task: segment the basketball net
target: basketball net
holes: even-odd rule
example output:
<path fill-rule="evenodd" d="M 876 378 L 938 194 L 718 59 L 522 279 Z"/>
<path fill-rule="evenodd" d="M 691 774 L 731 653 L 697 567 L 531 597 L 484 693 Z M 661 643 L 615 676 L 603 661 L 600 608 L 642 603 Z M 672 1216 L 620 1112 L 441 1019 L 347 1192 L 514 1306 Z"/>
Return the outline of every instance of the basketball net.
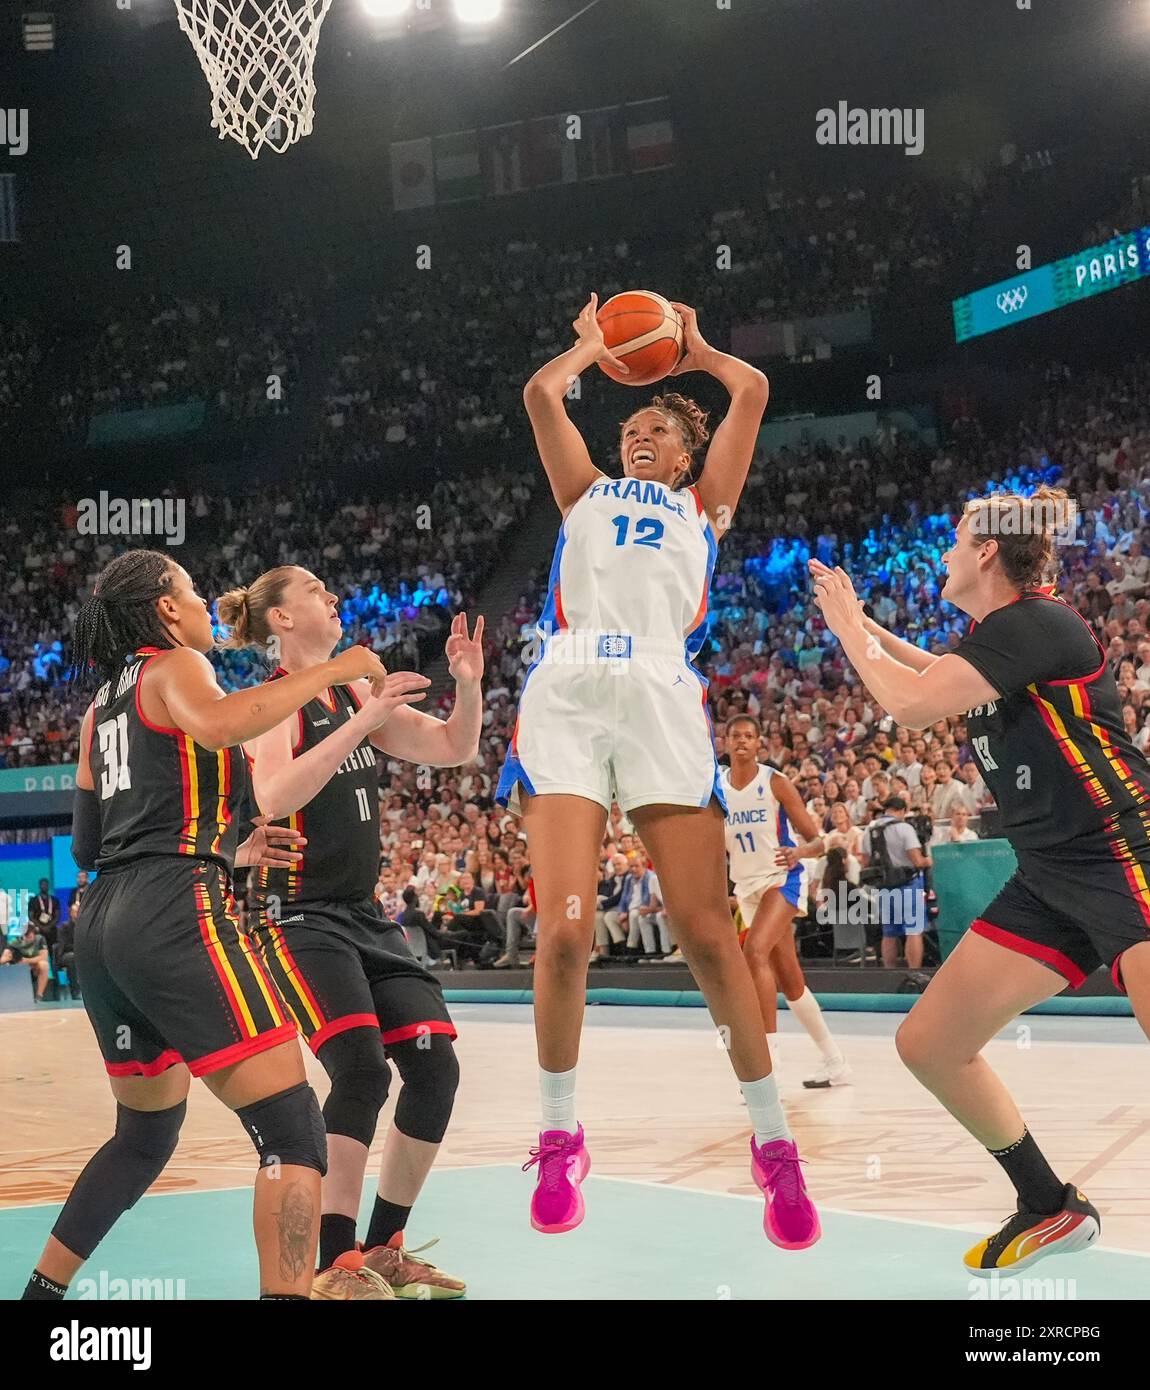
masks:
<path fill-rule="evenodd" d="M 315 89 L 313 66 L 320 29 L 332 0 L 175 0 L 180 26 L 191 41 L 212 92 L 212 124 L 222 140 L 227 135 L 241 143 L 254 160 L 265 145 L 279 154 L 312 130 Z"/>

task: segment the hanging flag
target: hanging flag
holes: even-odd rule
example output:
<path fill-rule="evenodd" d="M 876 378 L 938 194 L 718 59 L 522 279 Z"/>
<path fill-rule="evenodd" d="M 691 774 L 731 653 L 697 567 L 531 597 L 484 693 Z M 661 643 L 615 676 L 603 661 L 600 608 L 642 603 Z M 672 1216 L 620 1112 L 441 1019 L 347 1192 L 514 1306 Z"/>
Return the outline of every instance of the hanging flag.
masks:
<path fill-rule="evenodd" d="M 437 202 L 447 203 L 479 198 L 482 188 L 480 169 L 478 131 L 473 129 L 434 137 L 435 184 Z"/>
<path fill-rule="evenodd" d="M 672 167 L 674 160 L 674 134 L 670 100 L 667 96 L 628 104 L 626 108 L 627 142 L 631 173 L 637 173 Z"/>
<path fill-rule="evenodd" d="M 435 202 L 435 183 L 433 169 L 432 142 L 429 137 L 410 141 L 393 143 L 391 149 L 393 192 L 393 204 L 396 211 L 430 205 Z"/>
<path fill-rule="evenodd" d="M 567 138 L 567 118 L 561 114 L 531 120 L 527 124 L 527 158 L 524 180 L 528 188 L 574 182 L 578 176 L 578 141 Z"/>
<path fill-rule="evenodd" d="M 625 141 L 622 107 L 611 106 L 580 113 L 582 125 L 578 154 L 579 179 L 586 180 L 607 178 L 626 172 Z"/>
<path fill-rule="evenodd" d="M 484 129 L 481 134 L 483 161 L 483 181 L 486 192 L 496 197 L 516 193 L 524 189 L 524 140 L 525 130 L 523 122 L 514 122 Z"/>
<path fill-rule="evenodd" d="M 17 222 L 17 211 L 14 173 L 2 173 L 0 177 L 0 243 L 19 241 Z"/>

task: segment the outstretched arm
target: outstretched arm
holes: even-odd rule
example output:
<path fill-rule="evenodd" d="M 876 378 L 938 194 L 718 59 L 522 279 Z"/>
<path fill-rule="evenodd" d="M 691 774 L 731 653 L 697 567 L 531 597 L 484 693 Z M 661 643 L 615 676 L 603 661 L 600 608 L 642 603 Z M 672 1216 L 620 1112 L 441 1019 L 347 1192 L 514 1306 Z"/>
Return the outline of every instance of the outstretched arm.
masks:
<path fill-rule="evenodd" d="M 889 654 L 881 643 L 864 627 L 861 606 L 848 575 L 840 568 L 830 570 L 815 577 L 815 600 L 829 628 L 838 639 L 860 679 L 897 722 L 912 729 L 924 729 L 941 719 L 960 714 L 999 698 L 1000 692 L 969 662 L 954 653 L 940 656 L 923 669 L 914 669 Z"/>
<path fill-rule="evenodd" d="M 407 707 L 398 708 L 372 736 L 372 743 L 382 752 L 416 763 L 439 767 L 457 767 L 476 759 L 482 729 L 483 615 L 477 617 L 473 635 L 468 637 L 466 614 L 455 615 L 445 649 L 450 673 L 456 682 L 456 701 L 450 717 L 445 721 Z"/>
<path fill-rule="evenodd" d="M 605 477 L 593 463 L 581 434 L 566 414 L 565 399 L 570 385 L 588 366 L 605 359 L 624 372 L 629 370 L 608 352 L 596 318 L 597 295 L 593 294 L 573 325 L 579 340 L 576 345 L 544 365 L 527 382 L 523 395 L 539 453 L 557 504 L 564 515 L 598 477 Z"/>
<path fill-rule="evenodd" d="M 225 694 L 216 681 L 215 672 L 205 656 L 189 648 L 178 648 L 155 658 L 140 697 L 143 704 L 155 699 L 156 722 L 165 725 L 174 724 L 203 747 L 213 751 L 253 740 L 275 727 L 330 685 L 345 684 L 362 676 L 382 686 L 387 674 L 377 656 L 363 647 L 353 646 L 340 653 L 336 658 L 279 679 Z"/>
<path fill-rule="evenodd" d="M 698 489 L 705 510 L 720 537 L 730 526 L 748 474 L 763 415 L 769 399 L 769 381 L 764 374 L 744 361 L 719 351 L 705 342 L 698 328 L 695 310 L 675 301 L 672 306 L 683 316 L 685 335 L 685 354 L 670 375 L 675 376 L 692 371 L 704 371 L 716 378 L 731 394 L 731 403 L 709 446 Z"/>
<path fill-rule="evenodd" d="M 877 640 L 884 652 L 898 662 L 915 671 L 925 671 L 940 658 L 888 631 L 874 620 L 864 615 L 862 621 L 865 631 Z M 817 559 L 812 558 L 808 563 L 812 579 L 833 574 L 832 570 Z"/>

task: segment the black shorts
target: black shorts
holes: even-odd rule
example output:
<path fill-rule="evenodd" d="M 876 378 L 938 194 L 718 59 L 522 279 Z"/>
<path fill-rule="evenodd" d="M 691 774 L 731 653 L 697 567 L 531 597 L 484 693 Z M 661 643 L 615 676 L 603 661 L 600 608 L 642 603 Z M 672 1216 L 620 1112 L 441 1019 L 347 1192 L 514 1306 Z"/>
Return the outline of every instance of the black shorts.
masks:
<path fill-rule="evenodd" d="M 408 947 L 401 927 L 383 918 L 373 900 L 321 901 L 285 904 L 278 922 L 261 917 L 252 934 L 270 974 L 274 978 L 313 1054 L 335 1034 L 357 1027 L 380 1028 L 385 1045 L 432 1033 L 443 1033 L 453 1039 L 457 1036 L 438 981 L 418 964 Z"/>
<path fill-rule="evenodd" d="M 208 1074 L 295 1038 L 294 1022 L 258 955 L 239 930 L 228 875 L 220 865 L 208 860 L 171 856 L 144 859 L 123 867 L 102 871 L 84 896 L 74 935 L 77 975 L 83 980 L 84 1004 L 97 1036 L 106 1069 L 111 1076 L 153 1076 L 184 1061 L 194 1076 Z"/>
<path fill-rule="evenodd" d="M 971 931 L 1042 962 L 1078 988 L 1090 973 L 1103 965 L 1111 970 L 1116 986 L 1124 992 L 1119 964 L 1122 953 L 1134 945 L 1150 940 L 1150 857 L 1117 858 L 1108 841 L 1101 837 L 1087 846 L 1080 842 L 1055 850 L 1017 852 L 1018 869 L 971 927 Z"/>

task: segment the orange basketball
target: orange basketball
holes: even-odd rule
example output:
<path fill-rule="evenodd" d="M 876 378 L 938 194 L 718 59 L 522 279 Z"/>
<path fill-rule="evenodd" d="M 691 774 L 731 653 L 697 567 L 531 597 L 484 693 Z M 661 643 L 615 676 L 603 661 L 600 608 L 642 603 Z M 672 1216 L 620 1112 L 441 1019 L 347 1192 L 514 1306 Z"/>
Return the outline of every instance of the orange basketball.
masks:
<path fill-rule="evenodd" d="M 612 353 L 628 366 L 630 374 L 622 375 L 609 363 L 601 361 L 597 364 L 610 377 L 621 384 L 639 387 L 647 386 L 665 377 L 680 361 L 683 350 L 684 325 L 681 316 L 665 298 L 652 292 L 639 290 L 617 294 L 600 307 L 596 316 L 603 333 L 604 341 Z"/>

